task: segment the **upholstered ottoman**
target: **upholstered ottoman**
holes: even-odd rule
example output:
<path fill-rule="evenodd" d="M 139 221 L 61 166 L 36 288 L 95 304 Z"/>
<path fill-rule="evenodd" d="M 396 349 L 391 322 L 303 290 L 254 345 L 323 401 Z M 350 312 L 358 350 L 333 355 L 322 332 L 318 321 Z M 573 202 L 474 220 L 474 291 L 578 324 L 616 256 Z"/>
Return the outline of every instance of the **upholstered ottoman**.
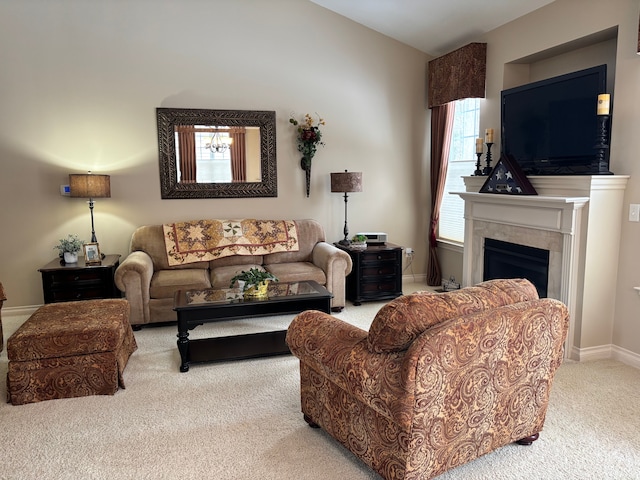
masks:
<path fill-rule="evenodd" d="M 8 368 L 7 377 L 7 401 L 16 405 L 54 399 L 94 395 L 113 395 L 119 387 L 125 388 L 122 375 L 130 356 L 137 347 L 129 319 L 129 305 L 126 299 L 101 299 L 47 304 L 39 308 L 7 341 Z"/>

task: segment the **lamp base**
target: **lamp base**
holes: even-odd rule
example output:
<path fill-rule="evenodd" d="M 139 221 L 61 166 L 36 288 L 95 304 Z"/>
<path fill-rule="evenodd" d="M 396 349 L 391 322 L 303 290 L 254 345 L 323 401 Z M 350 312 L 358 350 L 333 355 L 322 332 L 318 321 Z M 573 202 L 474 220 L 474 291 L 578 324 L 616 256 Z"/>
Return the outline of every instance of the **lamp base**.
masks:
<path fill-rule="evenodd" d="M 347 246 L 351 245 L 351 241 L 347 239 L 343 239 L 338 242 L 339 245 Z"/>

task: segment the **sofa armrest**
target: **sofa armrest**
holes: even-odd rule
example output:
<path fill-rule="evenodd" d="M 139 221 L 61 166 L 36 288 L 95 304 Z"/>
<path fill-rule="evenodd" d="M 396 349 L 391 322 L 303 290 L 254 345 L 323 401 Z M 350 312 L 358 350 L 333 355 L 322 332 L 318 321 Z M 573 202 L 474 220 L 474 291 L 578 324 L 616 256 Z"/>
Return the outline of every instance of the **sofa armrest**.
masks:
<path fill-rule="evenodd" d="M 341 310 L 346 304 L 346 278 L 352 270 L 352 261 L 350 256 L 342 250 L 326 242 L 318 242 L 314 247 L 312 253 L 312 262 L 326 273 L 326 289 L 334 295 L 331 303 L 333 310 Z"/>
<path fill-rule="evenodd" d="M 149 323 L 150 319 L 149 309 L 150 289 L 151 279 L 154 272 L 152 259 L 147 253 L 140 251 L 134 251 L 129 254 L 116 270 L 114 280 L 118 289 L 125 293 L 126 298 L 129 302 L 131 310 L 130 313 L 130 322 L 132 325 Z"/>

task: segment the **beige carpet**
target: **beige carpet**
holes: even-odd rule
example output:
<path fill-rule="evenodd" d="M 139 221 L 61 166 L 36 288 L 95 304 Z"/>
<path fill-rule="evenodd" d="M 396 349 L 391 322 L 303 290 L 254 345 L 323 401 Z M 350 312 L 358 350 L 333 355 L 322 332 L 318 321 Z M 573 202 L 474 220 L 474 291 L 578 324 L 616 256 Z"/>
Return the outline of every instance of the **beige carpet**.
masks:
<path fill-rule="evenodd" d="M 112 395 L 50 401 L 21 406 L 0 403 L 0 479 L 21 480 L 72 479 L 230 479 L 355 480 L 380 478 L 322 431 L 309 428 L 302 419 L 299 406 L 297 359 L 290 356 L 193 366 L 188 373 L 180 373 L 175 327 L 147 328 L 135 333 L 139 346 L 125 370 L 126 389 Z M 612 360 L 587 363 L 565 362 L 556 378 L 544 432 L 531 447 L 510 445 L 438 477 L 442 480 L 579 479 L 640 479 L 640 371 Z M 203 325 L 192 331 L 193 338 L 287 327 L 292 316 Z M 365 304 L 359 307 L 350 306 L 337 316 L 366 329 L 381 304 Z M 15 317 L 2 319 L 8 337 L 24 319 Z M 5 379 L 7 366 L 6 347 L 0 356 L 0 376 Z M 405 292 L 421 289 L 421 285 L 406 285 Z M 4 398 L 7 387 L 0 381 L 0 395 Z"/>

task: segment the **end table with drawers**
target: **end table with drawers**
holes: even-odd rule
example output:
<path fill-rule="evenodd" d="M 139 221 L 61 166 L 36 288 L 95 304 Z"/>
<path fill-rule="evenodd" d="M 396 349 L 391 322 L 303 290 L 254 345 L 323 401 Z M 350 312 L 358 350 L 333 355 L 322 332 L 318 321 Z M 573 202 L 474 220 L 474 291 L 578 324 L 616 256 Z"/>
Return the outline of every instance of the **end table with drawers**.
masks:
<path fill-rule="evenodd" d="M 342 245 L 335 242 L 335 246 L 343 250 L 349 254 L 353 263 L 352 271 L 346 279 L 346 298 L 358 307 L 363 302 L 370 301 L 389 300 L 402 295 L 402 253 L 403 247 L 389 243 L 378 245 L 372 245 L 368 244 L 366 248 L 354 248 L 348 245 Z"/>
<path fill-rule="evenodd" d="M 101 264 L 86 265 L 83 257 L 79 257 L 78 262 L 73 264 L 65 264 L 59 257 L 38 270 L 41 272 L 44 298 L 45 303 L 107 298 L 118 298 L 122 295 L 115 285 L 114 280 L 115 271 L 119 264 L 120 255 L 106 255 L 102 260 Z"/>

